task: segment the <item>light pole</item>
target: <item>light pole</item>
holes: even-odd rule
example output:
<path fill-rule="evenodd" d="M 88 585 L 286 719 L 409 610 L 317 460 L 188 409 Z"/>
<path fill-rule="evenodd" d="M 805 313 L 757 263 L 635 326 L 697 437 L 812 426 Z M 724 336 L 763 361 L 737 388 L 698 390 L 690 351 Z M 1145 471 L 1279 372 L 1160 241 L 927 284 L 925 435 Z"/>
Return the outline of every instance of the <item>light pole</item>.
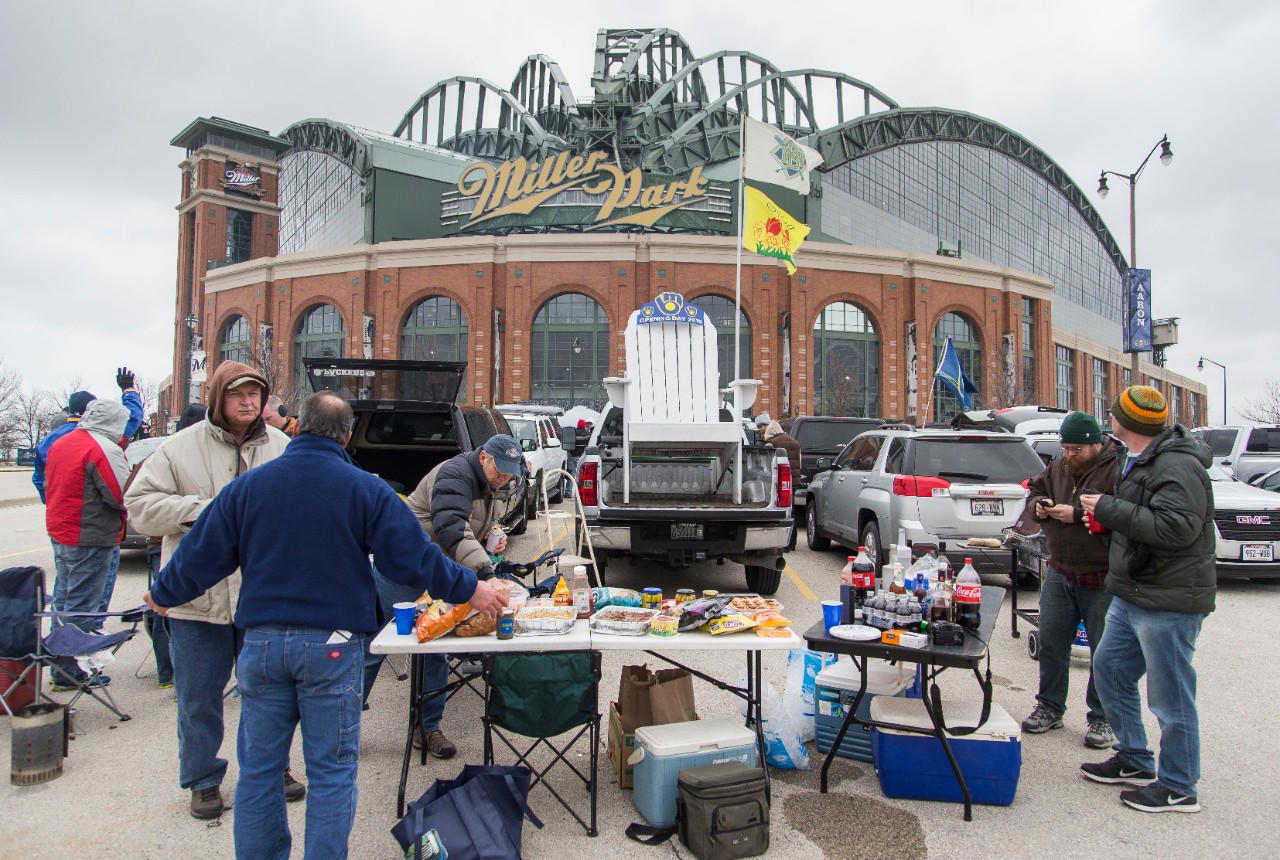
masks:
<path fill-rule="evenodd" d="M 1223 377 L 1223 426 L 1227 426 L 1227 379 L 1226 366 L 1206 357 L 1201 356 L 1198 362 L 1197 369 L 1202 371 L 1206 361 L 1222 369 Z"/>
<path fill-rule="evenodd" d="M 192 366 L 195 348 L 196 328 L 198 320 L 193 312 L 189 312 L 185 319 L 188 335 L 186 365 L 186 388 L 183 401 L 184 408 L 193 401 L 192 390 L 195 386 L 193 380 L 194 371 Z"/>
<path fill-rule="evenodd" d="M 1097 192 L 1104 200 L 1108 194 L 1107 176 L 1112 175 L 1128 182 L 1130 193 L 1130 252 L 1129 265 L 1131 269 L 1137 267 L 1136 252 L 1136 185 L 1139 177 L 1153 154 L 1159 149 L 1160 153 L 1159 159 L 1163 165 L 1168 166 L 1174 157 L 1167 134 L 1155 144 L 1134 173 L 1127 174 L 1106 170 L 1101 171 Z M 1139 375 L 1139 364 L 1140 352 L 1131 352 L 1131 384 L 1140 384 Z"/>
<path fill-rule="evenodd" d="M 570 409 L 576 404 L 575 380 L 575 358 L 582 352 L 582 346 L 579 338 L 575 337 L 572 346 L 570 357 L 569 375 L 570 377 Z"/>

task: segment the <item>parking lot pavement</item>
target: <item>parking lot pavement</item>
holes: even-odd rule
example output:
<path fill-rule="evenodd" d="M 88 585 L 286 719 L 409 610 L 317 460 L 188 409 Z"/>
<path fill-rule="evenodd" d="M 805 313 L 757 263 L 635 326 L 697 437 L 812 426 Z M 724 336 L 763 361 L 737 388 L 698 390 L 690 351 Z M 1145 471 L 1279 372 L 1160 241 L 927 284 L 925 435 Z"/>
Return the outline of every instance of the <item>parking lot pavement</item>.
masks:
<path fill-rule="evenodd" d="M 1148 816 L 1122 806 L 1116 789 L 1090 784 L 1078 776 L 1078 764 L 1105 756 L 1083 748 L 1085 663 L 1074 664 L 1066 728 L 1024 739 L 1022 773 L 1016 800 L 1011 807 L 975 807 L 973 822 L 964 823 L 959 805 L 886 799 L 870 765 L 837 760 L 828 796 L 817 793 L 818 758 L 811 747 L 811 770 L 775 773 L 770 857 L 813 858 L 1132 857 L 1197 858 L 1209 851 L 1224 858 L 1270 857 L 1280 833 L 1280 782 L 1274 775 L 1269 745 L 1276 737 L 1280 674 L 1271 669 L 1268 655 L 1280 646 L 1280 634 L 1266 620 L 1280 615 L 1280 587 L 1230 581 L 1219 590 L 1219 609 L 1206 623 L 1197 656 L 1204 764 L 1199 815 Z M 171 691 L 157 690 L 147 637 L 140 635 L 125 646 L 111 670 L 113 693 L 134 719 L 122 724 L 94 702 L 81 702 L 76 719 L 77 733 L 62 776 L 39 787 L 0 786 L 0 855 L 33 860 L 95 853 L 143 858 L 230 857 L 233 810 L 211 824 L 192 819 L 176 779 L 175 705 Z M 391 837 L 408 689 L 385 665 L 363 724 L 357 819 L 350 848 L 352 858 L 385 858 L 399 853 Z M 525 829 L 525 856 L 568 858 L 689 856 L 674 839 L 662 848 L 647 848 L 625 840 L 623 828 L 639 818 L 629 794 L 612 783 L 606 750 L 600 750 L 599 836 L 592 840 L 537 787 L 529 799 L 547 827 Z M 802 548 L 793 554 L 777 597 L 801 630 L 820 618 L 816 601 L 835 591 L 842 551 L 812 553 Z M 1010 638 L 1006 605 L 990 647 L 996 699 L 1018 721 L 1033 707 L 1037 675 L 1023 639 Z M 409 797 L 420 795 L 437 776 L 454 776 L 465 761 L 480 761 L 480 699 L 464 691 L 447 708 L 443 728 L 461 749 L 458 759 L 411 766 Z M 607 569 L 611 584 L 672 589 L 686 584 L 731 591 L 743 587 L 740 565 L 705 565 L 677 573 L 621 562 Z M 0 563 L 53 565 L 38 505 L 0 509 Z M 114 607 L 137 605 L 146 582 L 143 553 L 125 552 Z M 605 652 L 601 702 L 615 698 L 621 666 L 644 659 L 642 654 Z M 736 700 L 699 684 L 696 706 L 703 717 L 733 716 Z M 542 518 L 511 544 L 511 558 L 533 558 L 545 535 Z M 946 702 L 976 696 L 972 677 L 952 671 L 942 677 Z M 228 735 L 222 754 L 232 760 L 227 786 L 235 785 L 234 734 L 239 700 L 226 700 Z M 301 857 L 304 805 L 289 806 L 295 857 Z M 781 691 L 785 677 L 784 655 L 766 655 L 766 676 Z M 736 676 L 739 666 L 707 657 L 693 665 L 723 676 Z M 0 763 L 10 760 L 10 732 L 0 729 Z M 300 742 L 294 743 L 294 773 L 304 778 Z M 12 478 L 29 481 L 29 475 L 3 473 L 0 485 Z M 584 802 L 584 790 L 566 787 Z"/>

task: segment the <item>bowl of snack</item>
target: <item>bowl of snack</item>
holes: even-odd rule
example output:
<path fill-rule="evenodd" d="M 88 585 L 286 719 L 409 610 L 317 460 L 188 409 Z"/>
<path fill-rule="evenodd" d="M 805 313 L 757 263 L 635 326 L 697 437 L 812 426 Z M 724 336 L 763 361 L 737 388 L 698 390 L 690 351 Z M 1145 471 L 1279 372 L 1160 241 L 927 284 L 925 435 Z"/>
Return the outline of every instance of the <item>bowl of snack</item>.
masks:
<path fill-rule="evenodd" d="M 660 614 L 657 610 L 631 607 L 611 606 L 596 612 L 589 620 L 591 629 L 596 632 L 626 635 L 643 635 L 648 632 L 650 623 L 654 616 Z"/>
<path fill-rule="evenodd" d="M 577 616 L 574 607 L 558 607 L 529 603 L 515 617 L 517 633 L 524 635 L 545 635 L 566 634 L 572 630 Z"/>

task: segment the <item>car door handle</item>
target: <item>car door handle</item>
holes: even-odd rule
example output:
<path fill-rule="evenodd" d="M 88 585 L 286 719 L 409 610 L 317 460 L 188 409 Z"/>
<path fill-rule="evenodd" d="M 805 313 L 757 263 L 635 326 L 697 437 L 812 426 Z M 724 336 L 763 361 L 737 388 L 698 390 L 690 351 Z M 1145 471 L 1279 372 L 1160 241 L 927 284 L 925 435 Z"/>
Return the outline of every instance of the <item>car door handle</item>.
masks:
<path fill-rule="evenodd" d="M 867 484 L 869 479 L 865 477 L 861 479 L 861 484 L 865 485 Z"/>

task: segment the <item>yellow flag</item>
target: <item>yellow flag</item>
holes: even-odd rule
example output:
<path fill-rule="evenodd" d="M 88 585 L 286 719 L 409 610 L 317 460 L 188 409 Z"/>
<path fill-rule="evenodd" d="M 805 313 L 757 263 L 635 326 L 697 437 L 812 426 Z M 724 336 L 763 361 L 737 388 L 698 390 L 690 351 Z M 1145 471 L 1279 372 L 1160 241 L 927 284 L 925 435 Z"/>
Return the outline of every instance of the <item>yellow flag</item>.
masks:
<path fill-rule="evenodd" d="M 767 195 L 748 185 L 745 189 L 745 210 L 743 220 L 743 248 L 754 253 L 784 260 L 789 275 L 796 272 L 793 256 L 810 231 L 809 227 L 793 218 L 774 203 Z"/>

